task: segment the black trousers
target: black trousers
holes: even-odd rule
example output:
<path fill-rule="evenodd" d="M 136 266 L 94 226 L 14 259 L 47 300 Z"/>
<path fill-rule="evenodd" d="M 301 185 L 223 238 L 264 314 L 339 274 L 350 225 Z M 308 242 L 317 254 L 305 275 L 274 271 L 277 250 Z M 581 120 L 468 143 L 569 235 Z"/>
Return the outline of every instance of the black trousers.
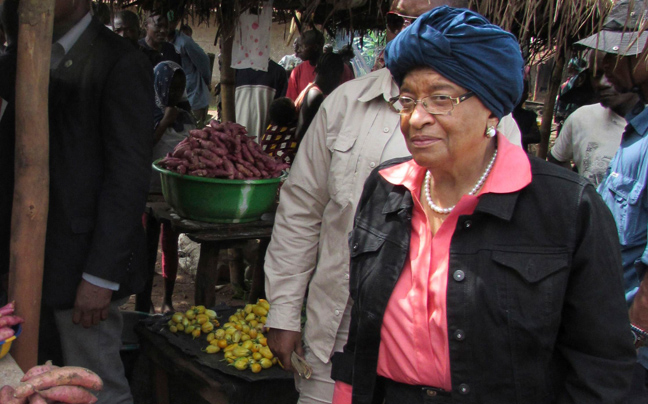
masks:
<path fill-rule="evenodd" d="M 452 404 L 451 393 L 438 388 L 411 385 L 395 382 L 389 379 L 384 378 L 380 378 L 384 387 L 385 397 L 384 404 Z"/>

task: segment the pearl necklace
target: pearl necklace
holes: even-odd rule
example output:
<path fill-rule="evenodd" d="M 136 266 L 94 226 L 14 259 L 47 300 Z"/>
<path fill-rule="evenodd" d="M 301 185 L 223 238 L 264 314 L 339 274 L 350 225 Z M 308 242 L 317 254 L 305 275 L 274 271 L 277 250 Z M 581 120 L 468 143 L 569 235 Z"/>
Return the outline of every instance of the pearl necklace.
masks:
<path fill-rule="evenodd" d="M 425 195 L 429 206 L 434 212 L 445 215 L 449 214 L 455 207 L 456 205 L 446 208 L 442 208 L 435 204 L 432 200 L 430 193 L 430 185 L 431 174 L 428 169 L 425 176 Z M 468 193 L 468 195 L 475 195 L 480 189 L 483 185 L 491 171 L 497 156 L 497 151 L 496 149 L 490 161 L 485 170 L 475 185 Z"/>

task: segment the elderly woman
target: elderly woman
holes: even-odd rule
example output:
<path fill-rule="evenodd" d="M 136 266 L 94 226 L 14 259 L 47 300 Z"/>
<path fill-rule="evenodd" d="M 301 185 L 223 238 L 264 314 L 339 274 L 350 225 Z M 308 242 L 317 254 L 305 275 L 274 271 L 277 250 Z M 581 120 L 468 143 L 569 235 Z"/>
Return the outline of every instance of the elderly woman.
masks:
<path fill-rule="evenodd" d="M 632 375 L 634 352 L 622 284 L 619 247 L 611 214 L 587 180 L 528 156 L 495 131 L 499 119 L 512 110 L 521 96 L 523 64 L 516 38 L 470 10 L 441 7 L 422 15 L 386 47 L 385 62 L 400 87 L 400 96 L 390 101 L 401 117 L 401 128 L 413 158 L 393 160 L 377 168 L 366 182 L 350 237 L 352 316 L 349 339 L 343 351 L 334 354 L 332 376 L 336 381 L 334 403 L 483 403 L 487 404 L 622 403 Z"/>

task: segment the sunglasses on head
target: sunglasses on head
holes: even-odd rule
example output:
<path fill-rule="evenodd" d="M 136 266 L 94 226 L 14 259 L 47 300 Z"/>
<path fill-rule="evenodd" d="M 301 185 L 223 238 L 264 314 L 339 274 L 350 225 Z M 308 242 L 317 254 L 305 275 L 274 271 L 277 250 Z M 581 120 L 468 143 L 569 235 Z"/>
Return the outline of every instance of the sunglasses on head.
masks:
<path fill-rule="evenodd" d="M 413 23 L 418 17 L 407 16 L 399 14 L 391 11 L 386 14 L 386 22 L 387 28 L 391 31 L 396 33 L 400 31 Z"/>

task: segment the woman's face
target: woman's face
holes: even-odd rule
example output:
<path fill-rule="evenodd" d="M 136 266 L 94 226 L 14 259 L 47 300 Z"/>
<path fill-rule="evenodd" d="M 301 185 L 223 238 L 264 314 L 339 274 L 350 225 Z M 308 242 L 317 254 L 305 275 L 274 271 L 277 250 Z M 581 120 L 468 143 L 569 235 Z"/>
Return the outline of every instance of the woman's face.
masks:
<path fill-rule="evenodd" d="M 186 79 L 184 73 L 180 70 L 176 70 L 173 76 L 169 91 L 169 99 L 168 97 L 169 106 L 176 106 L 181 100 L 185 90 L 186 83 Z"/>
<path fill-rule="evenodd" d="M 432 115 L 426 111 L 421 104 L 417 104 L 412 113 L 407 115 L 401 115 L 401 130 L 405 137 L 407 146 L 414 159 L 419 165 L 430 169 L 437 168 L 452 170 L 453 166 L 459 165 L 466 161 L 471 161 L 473 157 L 483 152 L 489 140 L 485 136 L 485 132 L 488 126 L 496 126 L 498 120 L 481 102 L 475 95 L 455 106 L 450 115 Z M 405 77 L 400 90 L 401 96 L 406 96 L 416 100 L 432 95 L 448 95 L 452 97 L 457 97 L 469 91 L 445 78 L 431 68 L 422 67 L 411 70 Z"/>

